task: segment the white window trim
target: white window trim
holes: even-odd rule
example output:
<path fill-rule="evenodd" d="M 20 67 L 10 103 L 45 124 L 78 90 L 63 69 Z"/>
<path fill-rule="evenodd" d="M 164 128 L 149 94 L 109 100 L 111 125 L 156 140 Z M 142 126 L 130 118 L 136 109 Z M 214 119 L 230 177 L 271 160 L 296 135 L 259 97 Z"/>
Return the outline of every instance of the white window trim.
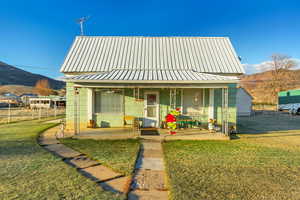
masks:
<path fill-rule="evenodd" d="M 124 94 L 124 89 L 117 89 L 121 91 L 122 99 L 122 108 L 121 112 L 96 112 L 95 105 L 96 101 L 95 103 L 95 93 L 97 92 L 101 92 L 101 90 L 98 90 L 94 91 L 93 98 L 93 113 L 96 115 L 115 114 L 120 114 L 124 115 L 125 109 L 125 104 L 124 106 L 125 101 Z M 106 88 L 105 90 L 107 90 Z"/>
<path fill-rule="evenodd" d="M 201 89 L 202 91 L 202 101 L 203 101 L 201 106 L 200 107 L 201 111 L 200 109 L 199 114 L 203 115 L 202 114 L 204 113 L 205 103 L 205 91 L 204 89 L 206 88 L 187 88 L 190 89 Z M 182 93 L 181 91 L 181 113 L 182 115 L 191 116 L 195 116 L 188 113 L 184 113 L 183 111 L 184 107 L 184 89 L 181 89 Z"/>
<path fill-rule="evenodd" d="M 145 91 L 144 94 L 144 118 L 147 118 L 147 98 L 146 98 L 147 96 L 145 95 L 152 94 L 156 94 L 157 96 L 157 100 L 156 111 L 157 115 L 156 120 L 157 120 L 156 127 L 159 128 L 160 124 L 160 112 L 159 114 L 160 108 L 160 95 L 159 91 Z"/>

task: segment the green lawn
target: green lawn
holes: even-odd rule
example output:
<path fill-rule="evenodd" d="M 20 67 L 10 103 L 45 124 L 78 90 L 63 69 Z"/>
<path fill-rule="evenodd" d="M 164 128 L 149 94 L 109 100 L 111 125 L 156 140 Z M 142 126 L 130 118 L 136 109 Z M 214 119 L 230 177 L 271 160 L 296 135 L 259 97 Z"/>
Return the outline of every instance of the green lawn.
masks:
<path fill-rule="evenodd" d="M 104 140 L 82 139 L 63 139 L 62 142 L 66 145 L 83 153 L 105 165 L 125 175 L 131 175 L 133 172 L 135 163 L 139 149 L 140 141 L 135 139 L 121 140 Z"/>
<path fill-rule="evenodd" d="M 260 139 L 256 138 L 247 138 L 239 140 L 223 141 L 175 141 L 164 143 L 165 159 L 170 182 L 172 199 L 198 199 L 261 199 L 276 199 L 280 200 L 285 199 L 300 199 L 300 150 L 293 148 L 285 148 L 289 145 L 277 145 L 278 137 L 264 136 Z M 295 138 L 289 142 L 294 143 Z M 300 143 L 298 134 L 298 145 Z M 285 142 L 289 139 L 285 138 Z"/>
<path fill-rule="evenodd" d="M 124 196 L 117 195 L 104 191 L 94 183 L 81 175 L 73 168 L 61 161 L 61 159 L 53 155 L 42 148 L 37 144 L 36 140 L 38 133 L 54 125 L 52 124 L 44 124 L 37 121 L 27 121 L 25 122 L 15 123 L 8 125 L 0 125 L 0 200 L 11 199 L 20 199 L 24 200 L 29 199 L 31 200 L 38 199 L 93 199 L 109 200 L 114 199 L 124 199 Z"/>

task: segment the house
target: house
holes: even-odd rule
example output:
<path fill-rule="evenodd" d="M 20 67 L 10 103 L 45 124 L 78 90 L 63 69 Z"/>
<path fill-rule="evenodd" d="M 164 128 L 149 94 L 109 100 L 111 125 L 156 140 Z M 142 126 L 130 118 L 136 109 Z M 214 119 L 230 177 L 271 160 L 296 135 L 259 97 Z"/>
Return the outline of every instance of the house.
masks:
<path fill-rule="evenodd" d="M 0 95 L 0 101 L 1 105 L 5 105 L 5 107 L 9 105 L 12 106 L 20 106 L 18 105 L 22 102 L 21 101 L 20 97 L 12 93 L 4 93 Z"/>
<path fill-rule="evenodd" d="M 300 89 L 296 89 L 292 90 L 282 91 L 278 93 L 278 106 L 279 110 L 288 110 L 293 109 L 298 110 L 300 107 Z"/>
<path fill-rule="evenodd" d="M 245 89 L 240 87 L 240 88 L 237 89 L 236 101 L 237 111 L 237 116 L 250 116 L 252 113 L 252 102 L 253 98 Z"/>
<path fill-rule="evenodd" d="M 39 108 L 45 109 L 56 108 L 65 107 L 66 105 L 66 99 L 67 98 L 58 96 L 52 95 L 48 96 L 41 96 L 33 97 L 29 98 L 29 105 L 31 109 L 41 109 Z"/>
<path fill-rule="evenodd" d="M 132 116 L 137 119 L 142 127 L 163 128 L 165 116 L 173 109 L 180 108 L 181 112 L 181 117 L 195 122 L 202 127 L 207 127 L 208 119 L 216 119 L 218 125 L 223 133 L 227 134 L 230 127 L 236 125 L 236 115 L 237 109 L 236 100 L 238 76 L 245 73 L 228 37 L 160 37 L 78 36 L 74 41 L 61 68 L 61 72 L 65 74 L 67 98 L 66 121 L 66 129 L 75 133 L 86 128 L 90 120 L 94 121 L 96 127 L 122 127 L 131 122 L 127 122 L 128 116 Z"/>
<path fill-rule="evenodd" d="M 25 93 L 21 95 L 20 96 L 21 100 L 24 106 L 29 106 L 30 102 L 29 99 L 35 97 L 39 96 L 36 94 L 29 93 Z"/>

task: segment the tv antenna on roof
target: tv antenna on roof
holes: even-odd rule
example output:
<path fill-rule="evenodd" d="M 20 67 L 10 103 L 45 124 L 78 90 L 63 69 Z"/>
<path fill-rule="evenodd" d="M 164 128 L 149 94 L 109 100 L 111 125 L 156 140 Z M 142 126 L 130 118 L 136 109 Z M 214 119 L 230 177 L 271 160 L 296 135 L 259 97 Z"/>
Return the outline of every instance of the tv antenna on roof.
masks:
<path fill-rule="evenodd" d="M 80 25 L 80 31 L 81 35 L 84 35 L 83 24 L 85 22 L 91 17 L 89 16 L 85 17 L 82 17 L 77 20 L 77 23 L 81 24 Z"/>

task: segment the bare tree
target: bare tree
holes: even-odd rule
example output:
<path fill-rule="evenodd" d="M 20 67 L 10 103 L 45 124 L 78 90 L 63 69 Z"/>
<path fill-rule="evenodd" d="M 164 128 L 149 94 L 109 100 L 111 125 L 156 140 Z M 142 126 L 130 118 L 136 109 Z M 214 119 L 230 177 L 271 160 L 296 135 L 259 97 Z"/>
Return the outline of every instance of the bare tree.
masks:
<path fill-rule="evenodd" d="M 263 71 L 270 71 L 270 79 L 261 85 L 262 88 L 266 88 L 265 92 L 269 91 L 270 93 L 270 101 L 275 102 L 273 103 L 278 103 L 278 92 L 291 88 L 294 84 L 296 80 L 296 78 L 292 70 L 294 68 L 297 66 L 297 63 L 292 59 L 288 56 L 280 54 L 273 54 L 271 57 L 271 61 L 266 63 L 262 68 Z"/>

